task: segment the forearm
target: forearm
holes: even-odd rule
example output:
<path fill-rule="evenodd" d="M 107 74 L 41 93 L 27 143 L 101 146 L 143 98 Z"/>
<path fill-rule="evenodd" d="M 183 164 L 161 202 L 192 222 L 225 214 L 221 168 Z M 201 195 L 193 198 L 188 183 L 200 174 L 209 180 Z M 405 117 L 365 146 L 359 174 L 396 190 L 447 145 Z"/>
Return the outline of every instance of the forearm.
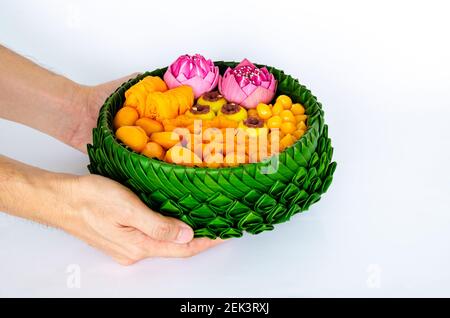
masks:
<path fill-rule="evenodd" d="M 128 265 L 145 258 L 158 256 L 171 257 L 185 257 L 194 255 L 212 246 L 219 244 L 222 240 L 193 239 L 194 234 L 191 228 L 179 220 L 163 216 L 147 208 L 138 197 L 118 183 L 103 177 L 92 175 L 78 177 L 69 175 L 52 173 L 17 162 L 0 155 L 0 210 L 21 217 L 59 228 L 85 241 L 89 244 L 106 252 L 119 262 Z"/>
<path fill-rule="evenodd" d="M 71 209 L 67 205 L 68 200 L 71 195 L 70 190 L 70 180 L 73 176 L 62 174 L 53 173 L 40 169 L 26 165 L 0 155 L 0 211 L 24 218 L 36 221 L 40 223 L 56 227 L 63 227 L 67 222 L 69 218 Z"/>
<path fill-rule="evenodd" d="M 86 98 L 83 87 L 64 77 L 53 73 L 41 67 L 0 45 L 0 117 L 29 126 L 52 136 L 68 144 L 77 128 L 76 123 L 73 119 L 82 111 L 74 105 L 85 105 L 86 101 L 81 100 Z"/>

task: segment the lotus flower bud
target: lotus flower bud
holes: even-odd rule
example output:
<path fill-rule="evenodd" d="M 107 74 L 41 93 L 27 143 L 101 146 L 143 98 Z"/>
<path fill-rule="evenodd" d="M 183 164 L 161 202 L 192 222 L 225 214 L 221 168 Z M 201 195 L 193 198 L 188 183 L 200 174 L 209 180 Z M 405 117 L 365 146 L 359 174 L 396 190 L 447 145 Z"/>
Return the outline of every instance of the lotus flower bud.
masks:
<path fill-rule="evenodd" d="M 237 65 L 234 69 L 228 68 L 224 74 L 219 80 L 219 90 L 226 100 L 239 104 L 248 109 L 250 108 L 254 108 L 260 103 L 269 103 L 273 98 L 276 92 L 277 82 L 274 76 L 268 71 L 266 67 L 258 68 L 245 58 L 241 63 Z"/>
<path fill-rule="evenodd" d="M 183 85 L 187 85 L 193 88 L 195 99 L 207 92 L 212 91 L 217 85 L 219 78 L 219 68 L 215 66 L 211 60 L 206 60 L 202 55 L 198 54 L 191 56 L 186 54 L 181 56 L 173 63 L 169 66 L 164 76 L 164 80 L 170 89 Z"/>

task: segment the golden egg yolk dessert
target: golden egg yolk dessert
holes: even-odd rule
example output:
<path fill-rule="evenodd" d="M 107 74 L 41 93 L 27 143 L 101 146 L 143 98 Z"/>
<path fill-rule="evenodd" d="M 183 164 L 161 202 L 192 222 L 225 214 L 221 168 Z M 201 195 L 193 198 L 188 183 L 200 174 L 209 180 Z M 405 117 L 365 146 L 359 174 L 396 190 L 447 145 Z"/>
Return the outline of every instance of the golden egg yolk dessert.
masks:
<path fill-rule="evenodd" d="M 213 92 L 208 92 L 204 94 L 198 99 L 197 104 L 202 105 L 210 106 L 211 110 L 216 113 L 227 103 L 226 99 L 217 91 L 211 91 Z"/>
<path fill-rule="evenodd" d="M 243 129 L 245 130 L 249 137 L 259 136 L 262 134 L 266 134 L 267 136 L 268 131 L 267 127 L 263 120 L 257 117 L 248 117 L 247 119 L 240 123 L 239 128 Z"/>
<path fill-rule="evenodd" d="M 218 115 L 223 115 L 225 118 L 239 122 L 247 119 L 247 111 L 241 106 L 237 104 L 233 103 L 228 103 L 224 105 L 223 105 L 220 110 L 219 109 Z"/>
<path fill-rule="evenodd" d="M 189 110 L 185 113 L 187 117 L 194 118 L 204 120 L 211 120 L 215 117 L 215 113 L 211 110 L 210 106 L 206 105 L 201 105 L 197 104 L 197 105 L 192 106 L 190 110 Z"/>

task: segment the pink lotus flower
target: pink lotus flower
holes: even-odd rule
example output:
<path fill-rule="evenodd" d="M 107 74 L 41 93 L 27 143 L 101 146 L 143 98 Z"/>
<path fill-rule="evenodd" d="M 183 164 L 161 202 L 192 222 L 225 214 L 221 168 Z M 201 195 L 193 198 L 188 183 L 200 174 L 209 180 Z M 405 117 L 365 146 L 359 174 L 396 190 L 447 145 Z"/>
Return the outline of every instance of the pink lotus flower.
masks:
<path fill-rule="evenodd" d="M 277 85 L 277 82 L 273 75 L 268 71 L 266 67 L 258 68 L 245 58 L 241 63 L 237 65 L 234 69 L 228 68 L 224 74 L 219 80 L 219 91 L 224 96 L 227 101 L 239 104 L 246 108 L 255 108 L 260 103 L 269 103 L 274 97 Z"/>
<path fill-rule="evenodd" d="M 173 63 L 169 66 L 164 76 L 164 81 L 170 89 L 183 85 L 187 85 L 193 88 L 195 98 L 199 97 L 203 94 L 212 90 L 216 87 L 219 77 L 219 68 L 215 66 L 211 60 L 206 60 L 202 55 L 196 54 L 192 56 L 187 54 L 181 56 Z"/>

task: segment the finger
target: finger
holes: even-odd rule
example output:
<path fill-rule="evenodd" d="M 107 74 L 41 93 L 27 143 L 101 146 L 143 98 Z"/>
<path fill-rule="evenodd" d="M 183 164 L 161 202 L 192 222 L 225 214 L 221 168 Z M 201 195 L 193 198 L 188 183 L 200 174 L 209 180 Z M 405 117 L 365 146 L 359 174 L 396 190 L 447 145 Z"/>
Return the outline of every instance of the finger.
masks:
<path fill-rule="evenodd" d="M 181 244 L 190 242 L 193 238 L 194 232 L 188 225 L 181 221 L 176 219 L 164 216 L 149 209 L 142 203 L 135 211 L 129 221 L 130 225 L 138 229 L 154 240 L 171 242 Z"/>
<path fill-rule="evenodd" d="M 203 238 L 194 238 L 191 242 L 184 244 L 177 244 L 166 242 L 158 242 L 157 244 L 153 243 L 152 248 L 154 252 L 154 256 L 176 258 L 180 258 L 189 257 L 193 256 L 213 247 L 221 244 L 227 241 L 219 238 L 215 239 Z"/>

